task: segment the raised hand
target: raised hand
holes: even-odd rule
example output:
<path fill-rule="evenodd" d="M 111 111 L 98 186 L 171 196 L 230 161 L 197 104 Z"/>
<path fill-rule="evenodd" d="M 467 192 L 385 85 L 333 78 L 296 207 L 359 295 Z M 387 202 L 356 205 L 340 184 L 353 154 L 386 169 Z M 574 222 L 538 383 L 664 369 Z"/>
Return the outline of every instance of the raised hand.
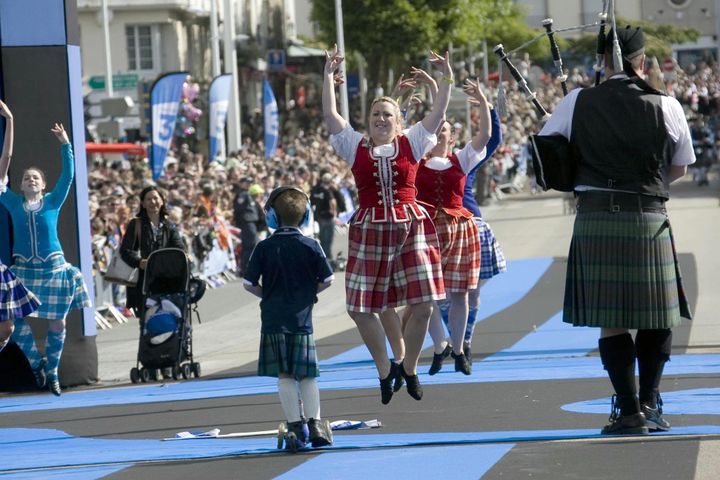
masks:
<path fill-rule="evenodd" d="M 60 142 L 62 144 L 69 144 L 70 142 L 67 133 L 64 128 L 62 124 L 55 123 L 51 129 L 51 133 L 53 133 Z"/>
<path fill-rule="evenodd" d="M 391 94 L 391 98 L 397 98 L 405 95 L 406 92 L 414 89 L 417 85 L 417 84 L 414 78 L 405 79 L 403 74 L 401 74 L 396 83 Z"/>
<path fill-rule="evenodd" d="M 448 51 L 446 51 L 444 57 L 432 51 L 431 50 L 429 58 L 429 62 L 434 65 L 442 72 L 444 77 L 454 81 L 453 73 L 452 68 L 450 62 L 450 56 Z"/>
<path fill-rule="evenodd" d="M 0 116 L 1 116 L 9 120 L 14 118 L 8 106 L 2 101 L 0 101 Z"/>
<path fill-rule="evenodd" d="M 339 54 L 337 45 L 335 45 L 333 50 L 329 52 L 326 49 L 325 53 L 326 57 L 326 61 L 324 69 L 324 73 L 327 75 L 333 74 L 337 70 L 339 66 L 344 60 L 344 56 Z"/>
<path fill-rule="evenodd" d="M 344 78 L 342 74 L 336 72 L 336 73 L 333 74 L 333 81 L 335 86 L 338 86 L 344 84 L 345 82 Z"/>
<path fill-rule="evenodd" d="M 477 102 L 485 102 L 487 101 L 485 96 L 481 89 L 479 80 L 474 82 L 468 78 L 463 86 L 463 91 L 470 97 Z M 474 101 L 470 103 L 476 104 Z"/>
<path fill-rule="evenodd" d="M 411 67 L 410 71 L 413 76 L 414 80 L 418 83 L 435 84 L 435 81 L 429 73 L 422 69 L 414 67 Z"/>

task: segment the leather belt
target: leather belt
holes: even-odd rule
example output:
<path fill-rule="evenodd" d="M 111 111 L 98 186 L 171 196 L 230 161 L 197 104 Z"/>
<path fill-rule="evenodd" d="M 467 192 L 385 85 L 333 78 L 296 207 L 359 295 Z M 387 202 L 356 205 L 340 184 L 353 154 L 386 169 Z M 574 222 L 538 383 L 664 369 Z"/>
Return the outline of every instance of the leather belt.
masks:
<path fill-rule="evenodd" d="M 577 211 L 580 213 L 603 212 L 616 213 L 622 212 L 647 213 L 666 213 L 665 202 L 664 198 L 646 195 L 620 192 L 605 192 L 587 191 L 578 193 Z"/>

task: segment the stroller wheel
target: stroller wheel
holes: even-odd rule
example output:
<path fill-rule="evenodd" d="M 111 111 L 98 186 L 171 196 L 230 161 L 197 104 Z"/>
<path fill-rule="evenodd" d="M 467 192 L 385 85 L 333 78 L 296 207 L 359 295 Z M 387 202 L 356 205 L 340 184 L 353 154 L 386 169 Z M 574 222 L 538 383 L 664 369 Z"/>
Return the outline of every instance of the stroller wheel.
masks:
<path fill-rule="evenodd" d="M 141 380 L 143 383 L 147 383 L 151 381 L 151 371 L 145 368 L 141 368 L 140 371 L 140 376 Z"/>
<path fill-rule="evenodd" d="M 201 377 L 201 367 L 199 363 L 195 362 L 191 364 L 191 366 L 192 372 L 195 378 L 197 378 Z"/>
<path fill-rule="evenodd" d="M 172 366 L 171 375 L 174 380 L 178 380 L 180 376 L 180 367 L 177 365 Z"/>
<path fill-rule="evenodd" d="M 191 367 L 189 363 L 184 363 L 181 368 L 181 372 L 183 379 L 189 379 L 191 376 Z"/>
<path fill-rule="evenodd" d="M 130 371 L 130 379 L 133 384 L 137 384 L 141 381 L 139 369 L 135 367 L 133 367 Z"/>

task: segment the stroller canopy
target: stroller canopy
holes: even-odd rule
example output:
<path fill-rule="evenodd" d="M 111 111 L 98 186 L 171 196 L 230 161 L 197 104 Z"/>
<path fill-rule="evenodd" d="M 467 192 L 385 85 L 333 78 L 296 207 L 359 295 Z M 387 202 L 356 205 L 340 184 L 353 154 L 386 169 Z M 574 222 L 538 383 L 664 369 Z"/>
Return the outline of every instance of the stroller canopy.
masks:
<path fill-rule="evenodd" d="M 143 290 L 143 294 L 148 295 L 158 295 L 180 293 L 187 293 L 189 288 L 190 272 L 189 262 L 184 251 L 176 248 L 158 249 L 149 255 L 145 272 Z"/>

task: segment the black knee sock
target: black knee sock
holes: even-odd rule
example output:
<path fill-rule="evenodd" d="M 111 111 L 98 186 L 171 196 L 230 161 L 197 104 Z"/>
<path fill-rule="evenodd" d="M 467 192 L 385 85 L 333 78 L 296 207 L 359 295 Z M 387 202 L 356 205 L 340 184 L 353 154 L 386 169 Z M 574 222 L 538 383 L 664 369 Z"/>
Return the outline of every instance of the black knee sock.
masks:
<path fill-rule="evenodd" d="M 617 395 L 617 399 L 622 415 L 629 415 L 639 412 L 639 403 L 637 399 L 637 390 L 635 382 L 635 362 L 636 358 L 635 347 L 632 337 L 629 333 L 603 338 L 598 341 L 600 354 L 603 365 L 609 376 L 610 380 Z"/>
<path fill-rule="evenodd" d="M 636 339 L 636 346 L 639 370 L 639 400 L 641 404 L 646 404 L 652 408 L 657 408 L 656 401 L 659 390 L 659 387 L 665 363 L 670 359 L 672 340 L 672 331 L 669 329 L 655 329 L 651 330 L 639 330 Z"/>

